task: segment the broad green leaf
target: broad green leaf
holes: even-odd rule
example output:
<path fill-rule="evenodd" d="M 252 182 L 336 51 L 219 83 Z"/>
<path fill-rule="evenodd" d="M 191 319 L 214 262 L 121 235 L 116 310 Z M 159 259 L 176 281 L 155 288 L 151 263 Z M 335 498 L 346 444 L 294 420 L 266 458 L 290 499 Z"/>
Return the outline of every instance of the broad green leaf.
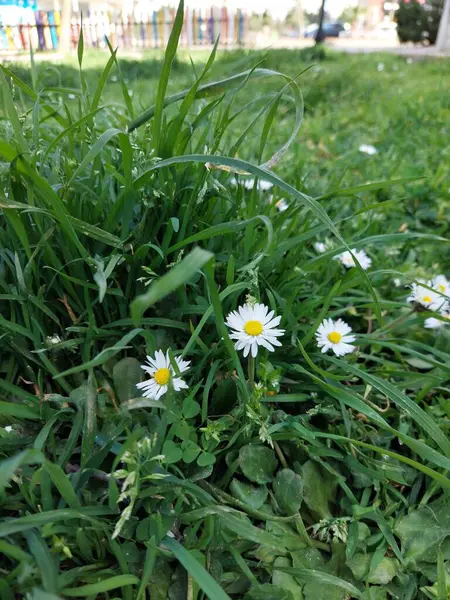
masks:
<path fill-rule="evenodd" d="M 188 464 L 189 464 L 196 460 L 201 450 L 199 446 L 194 442 L 190 440 L 187 440 L 182 443 L 183 457 L 183 461 Z"/>
<path fill-rule="evenodd" d="M 318 464 L 312 460 L 308 460 L 302 467 L 303 493 L 303 498 L 309 509 L 318 515 L 321 519 L 325 519 L 331 517 L 329 503 L 334 496 L 333 483 L 326 479 Z"/>
<path fill-rule="evenodd" d="M 143 374 L 140 363 L 136 358 L 128 357 L 119 361 L 113 368 L 113 379 L 115 388 L 120 402 L 125 402 L 135 398 L 137 393 L 136 384 L 140 381 Z"/>
<path fill-rule="evenodd" d="M 191 419 L 198 415 L 199 414 L 201 409 L 200 404 L 191 398 L 188 398 L 183 404 L 182 412 L 184 417 L 187 419 Z"/>
<path fill-rule="evenodd" d="M 274 492 L 275 498 L 280 506 L 288 516 L 299 512 L 303 497 L 303 482 L 300 476 L 290 469 L 285 468 L 279 471 L 272 483 L 272 487 Z"/>
<path fill-rule="evenodd" d="M 230 489 L 233 495 L 239 500 L 257 510 L 263 505 L 266 500 L 269 492 L 265 486 L 254 486 L 236 479 L 233 479 L 230 484 Z"/>
<path fill-rule="evenodd" d="M 169 464 L 175 463 L 181 460 L 183 455 L 183 451 L 180 446 L 176 444 L 171 440 L 166 440 L 163 445 L 162 449 L 162 453 L 164 456 L 164 463 Z"/>
<path fill-rule="evenodd" d="M 399 519 L 395 526 L 395 533 L 401 539 L 403 554 L 406 562 L 435 562 L 437 558 L 438 547 L 450 536 L 450 513 L 447 499 L 443 498 L 412 511 Z"/>
<path fill-rule="evenodd" d="M 272 583 L 276 586 L 288 591 L 293 595 L 294 600 L 303 600 L 302 588 L 293 575 L 277 570 L 276 566 L 290 567 L 291 565 L 290 559 L 285 557 L 277 557 L 273 563 L 274 568 L 272 574 Z"/>
<path fill-rule="evenodd" d="M 201 452 L 198 457 L 197 459 L 197 463 L 200 467 L 204 467 L 212 465 L 216 462 L 216 457 L 213 453 L 209 452 Z"/>
<path fill-rule="evenodd" d="M 239 465 L 244 475 L 251 481 L 260 484 L 269 483 L 273 477 L 273 473 L 277 466 L 277 461 L 274 452 L 269 448 L 265 446 L 254 444 L 249 444 L 240 448 L 239 455 Z"/>
<path fill-rule="evenodd" d="M 400 563 L 396 559 L 388 557 L 384 557 L 378 564 L 375 569 L 370 572 L 370 566 L 372 554 L 357 553 L 350 559 L 346 563 L 352 572 L 355 578 L 359 581 L 368 581 L 369 583 L 381 585 L 386 585 L 391 582 L 398 572 Z"/>
<path fill-rule="evenodd" d="M 278 570 L 291 574 L 306 584 L 313 583 L 317 583 L 321 585 L 329 585 L 333 589 L 339 588 L 357 598 L 361 597 L 360 591 L 352 584 L 338 577 L 323 571 L 309 569 L 302 567 L 289 567 L 277 566 Z M 310 594 L 305 595 L 305 599 L 309 597 L 311 598 Z"/>

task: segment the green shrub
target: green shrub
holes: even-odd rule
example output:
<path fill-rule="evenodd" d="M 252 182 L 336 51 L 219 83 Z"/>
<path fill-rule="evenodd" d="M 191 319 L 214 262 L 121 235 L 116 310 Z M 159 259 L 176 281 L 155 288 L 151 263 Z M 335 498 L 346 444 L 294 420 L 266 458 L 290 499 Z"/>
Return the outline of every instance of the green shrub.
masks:
<path fill-rule="evenodd" d="M 444 4 L 443 0 L 428 0 L 424 3 L 417 0 L 401 0 L 398 8 L 395 14 L 395 18 L 397 23 L 397 31 L 400 42 L 404 43 L 408 42 L 423 43 L 434 45 L 436 41 Z"/>

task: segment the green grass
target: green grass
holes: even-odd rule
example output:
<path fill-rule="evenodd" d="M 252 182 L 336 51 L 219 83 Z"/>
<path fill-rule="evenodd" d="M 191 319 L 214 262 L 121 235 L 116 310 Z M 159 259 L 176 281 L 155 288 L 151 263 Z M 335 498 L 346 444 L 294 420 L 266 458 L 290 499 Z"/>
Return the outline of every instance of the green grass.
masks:
<path fill-rule="evenodd" d="M 406 302 L 411 281 L 449 273 L 450 192 L 448 62 L 407 62 L 402 58 L 285 51 L 218 53 L 214 62 L 202 53 L 170 59 L 177 43 L 174 36 L 164 62 L 158 53 L 141 62 L 119 59 L 120 71 L 107 54 L 80 55 L 81 70 L 77 65 L 3 68 L 0 152 L 0 373 L 0 509 L 0 597 L 48 600 L 66 597 L 145 599 L 342 600 L 352 598 L 367 600 L 447 598 L 450 590 L 448 491 L 450 466 L 449 325 L 434 331 L 423 326 L 431 312 L 416 310 Z M 282 346 L 251 361 L 234 348 L 223 318 L 250 297 L 269 305 L 282 319 Z M 192 362 L 190 370 L 181 375 L 190 388 L 155 399 L 142 398 L 135 384 L 145 375 L 139 366 L 160 348 Z M 356 352 L 340 358 L 319 352 L 314 335 L 323 318 L 343 317 L 357 335 Z M 370 270 L 348 269 L 331 258 L 348 248 L 364 249 L 373 260 Z M 270 190 L 244 187 L 245 172 L 274 185 Z M 379 151 L 371 157 L 358 151 L 361 144 L 373 144 Z M 331 250 L 318 255 L 313 243 L 328 240 Z M 284 212 L 274 205 L 281 199 L 289 204 Z"/>

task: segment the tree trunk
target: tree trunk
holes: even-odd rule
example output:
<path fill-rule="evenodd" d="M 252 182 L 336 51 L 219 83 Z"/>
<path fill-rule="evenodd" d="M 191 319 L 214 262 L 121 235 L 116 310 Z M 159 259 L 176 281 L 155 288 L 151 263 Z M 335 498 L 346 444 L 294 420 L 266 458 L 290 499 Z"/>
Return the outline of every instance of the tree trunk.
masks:
<path fill-rule="evenodd" d="M 61 24 L 59 46 L 60 53 L 67 54 L 71 51 L 71 29 L 72 7 L 72 0 L 62 0 L 61 13 Z"/>
<path fill-rule="evenodd" d="M 327 0 L 322 0 L 319 16 L 319 20 L 317 34 L 316 32 L 315 40 L 316 44 L 322 43 L 325 39 L 325 36 L 323 30 L 323 24 L 325 12 L 325 1 Z"/>
<path fill-rule="evenodd" d="M 450 0 L 445 0 L 444 7 L 441 18 L 437 37 L 436 44 L 436 50 L 441 51 L 450 50 Z"/>

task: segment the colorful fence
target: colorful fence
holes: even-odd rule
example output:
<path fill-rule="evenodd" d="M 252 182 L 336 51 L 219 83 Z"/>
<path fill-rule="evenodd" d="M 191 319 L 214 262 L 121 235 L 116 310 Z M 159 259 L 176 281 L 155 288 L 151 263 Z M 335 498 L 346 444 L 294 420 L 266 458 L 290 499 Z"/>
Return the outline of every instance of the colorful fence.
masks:
<path fill-rule="evenodd" d="M 83 33 L 85 46 L 100 48 L 106 47 L 105 35 L 109 39 L 113 47 L 132 49 L 147 48 L 163 48 L 167 42 L 175 17 L 175 9 L 163 9 L 141 17 L 102 13 L 94 13 L 83 19 Z M 220 34 L 220 44 L 232 47 L 245 45 L 246 29 L 246 16 L 242 10 L 231 11 L 225 7 L 199 11 L 186 9 L 180 44 L 189 47 L 213 44 Z M 31 42 L 34 49 L 42 51 L 58 49 L 60 33 L 61 19 L 59 11 L 33 11 L 26 18 L 15 24 L 0 21 L 0 50 L 28 50 Z M 71 25 L 71 39 L 73 47 L 77 45 L 82 21 L 74 18 Z"/>

